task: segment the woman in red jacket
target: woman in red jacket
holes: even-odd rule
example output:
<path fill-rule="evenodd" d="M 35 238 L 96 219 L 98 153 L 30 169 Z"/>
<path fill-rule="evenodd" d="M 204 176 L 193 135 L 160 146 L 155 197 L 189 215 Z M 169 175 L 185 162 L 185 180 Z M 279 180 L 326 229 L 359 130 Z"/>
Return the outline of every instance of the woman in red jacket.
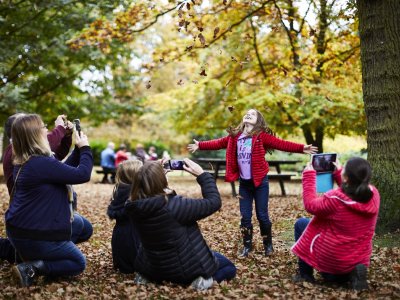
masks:
<path fill-rule="evenodd" d="M 241 222 L 241 230 L 244 247 L 239 256 L 243 257 L 247 257 L 252 248 L 252 239 L 253 227 L 251 222 L 252 216 L 252 208 L 253 198 L 255 201 L 256 213 L 259 224 L 266 256 L 270 255 L 273 251 L 271 230 L 272 224 L 269 218 L 268 211 L 269 186 L 267 174 L 269 170 L 269 166 L 265 159 L 265 154 L 268 149 L 275 149 L 288 152 L 294 152 L 311 154 L 317 152 L 317 147 L 285 141 L 275 137 L 267 126 L 265 121 L 261 113 L 254 109 L 250 109 L 244 116 L 242 122 L 235 128 L 228 129 L 229 136 L 214 140 L 200 142 L 194 140 L 195 144 L 189 144 L 188 149 L 193 152 L 197 150 L 217 150 L 226 148 L 226 181 L 231 182 L 236 181 L 238 178 L 240 182 L 239 191 Z"/>
<path fill-rule="evenodd" d="M 365 159 L 355 157 L 348 160 L 343 171 L 339 168 L 333 175 L 339 187 L 320 196 L 316 195 L 316 172 L 311 165 L 306 167 L 303 174 L 303 198 L 305 209 L 314 216 L 311 220 L 306 218 L 299 219 L 295 225 L 295 237 L 296 243 L 291 250 L 299 257 L 299 268 L 293 280 L 314 282 L 313 272 L 314 268 L 318 270 L 326 280 L 342 283 L 350 281 L 352 288 L 358 290 L 366 289 L 368 287 L 366 278 L 372 250 L 372 241 L 379 211 L 380 197 L 376 188 L 370 185 L 371 173 L 371 167 Z"/>

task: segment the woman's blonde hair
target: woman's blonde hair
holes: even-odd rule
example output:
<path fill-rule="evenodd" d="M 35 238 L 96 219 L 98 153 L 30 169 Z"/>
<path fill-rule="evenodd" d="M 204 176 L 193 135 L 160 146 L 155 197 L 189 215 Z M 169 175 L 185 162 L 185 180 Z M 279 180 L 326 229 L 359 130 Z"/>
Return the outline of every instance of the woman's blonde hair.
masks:
<path fill-rule="evenodd" d="M 133 181 L 136 174 L 143 165 L 143 163 L 139 160 L 125 160 L 118 165 L 116 173 L 116 183 L 119 184 L 121 183 L 126 184 L 132 184 Z"/>
<path fill-rule="evenodd" d="M 252 110 L 256 111 L 257 115 L 257 120 L 255 125 L 250 133 L 250 135 L 254 135 L 258 134 L 262 132 L 266 132 L 267 133 L 275 136 L 275 133 L 268 127 L 264 118 L 260 111 L 256 109 L 252 108 L 247 111 Z M 228 135 L 234 136 L 238 134 L 239 132 L 243 132 L 245 127 L 245 125 L 242 120 L 239 125 L 235 127 L 229 127 L 226 131 L 230 134 Z"/>
<path fill-rule="evenodd" d="M 143 199 L 159 195 L 164 195 L 167 193 L 165 191 L 168 187 L 168 183 L 162 166 L 159 162 L 155 161 L 150 161 L 144 163 L 141 169 L 137 172 L 132 184 L 131 197 L 132 201 L 140 199 Z"/>
<path fill-rule="evenodd" d="M 44 125 L 42 120 L 40 116 L 36 114 L 22 114 L 17 117 L 13 123 L 11 131 L 13 152 L 13 163 L 17 165 L 25 162 L 33 155 L 51 156 L 52 154 L 47 138 L 43 133 L 42 129 Z"/>

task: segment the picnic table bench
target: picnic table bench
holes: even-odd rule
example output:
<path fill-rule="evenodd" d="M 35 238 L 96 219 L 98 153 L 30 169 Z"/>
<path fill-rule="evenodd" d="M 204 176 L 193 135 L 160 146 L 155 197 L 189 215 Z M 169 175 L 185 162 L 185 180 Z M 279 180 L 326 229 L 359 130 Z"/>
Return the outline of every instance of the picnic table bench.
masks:
<path fill-rule="evenodd" d="M 295 165 L 301 161 L 295 160 L 269 160 L 268 163 L 270 167 L 275 167 L 276 171 L 276 174 L 272 174 L 268 173 L 268 180 L 278 180 L 280 187 L 282 196 L 286 196 L 286 192 L 284 184 L 285 181 L 290 181 L 292 176 L 295 174 L 285 173 L 281 173 L 281 165 Z M 211 165 L 211 170 L 207 170 L 214 174 L 213 175 L 215 179 L 224 178 L 225 172 L 226 160 L 218 158 L 198 158 L 194 160 L 207 169 L 206 165 L 208 164 Z M 234 182 L 231 182 L 232 194 L 235 198 L 237 195 L 235 184 Z"/>

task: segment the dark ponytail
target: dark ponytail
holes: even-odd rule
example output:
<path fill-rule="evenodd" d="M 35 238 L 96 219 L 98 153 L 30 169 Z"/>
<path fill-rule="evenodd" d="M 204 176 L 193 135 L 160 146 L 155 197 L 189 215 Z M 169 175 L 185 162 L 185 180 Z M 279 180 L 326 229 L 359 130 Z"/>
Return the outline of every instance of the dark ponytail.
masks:
<path fill-rule="evenodd" d="M 344 173 L 347 177 L 347 182 L 342 184 L 342 189 L 344 193 L 357 202 L 365 203 L 369 201 L 372 197 L 372 192 L 369 186 L 370 181 L 372 173 L 370 164 L 365 159 L 357 157 L 353 157 L 346 162 Z"/>

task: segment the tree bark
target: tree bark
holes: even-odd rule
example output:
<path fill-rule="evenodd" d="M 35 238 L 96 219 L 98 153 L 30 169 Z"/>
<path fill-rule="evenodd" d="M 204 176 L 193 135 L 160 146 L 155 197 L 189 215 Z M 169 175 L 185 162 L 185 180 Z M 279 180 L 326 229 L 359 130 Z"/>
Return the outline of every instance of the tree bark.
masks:
<path fill-rule="evenodd" d="M 400 161 L 399 157 L 400 141 L 400 17 L 400 0 L 358 0 L 357 5 L 359 17 L 359 27 L 361 43 L 361 54 L 363 85 L 363 96 L 367 121 L 367 131 L 368 159 L 373 169 L 373 183 L 379 190 L 381 197 L 381 204 L 377 232 L 387 232 L 400 228 Z"/>

